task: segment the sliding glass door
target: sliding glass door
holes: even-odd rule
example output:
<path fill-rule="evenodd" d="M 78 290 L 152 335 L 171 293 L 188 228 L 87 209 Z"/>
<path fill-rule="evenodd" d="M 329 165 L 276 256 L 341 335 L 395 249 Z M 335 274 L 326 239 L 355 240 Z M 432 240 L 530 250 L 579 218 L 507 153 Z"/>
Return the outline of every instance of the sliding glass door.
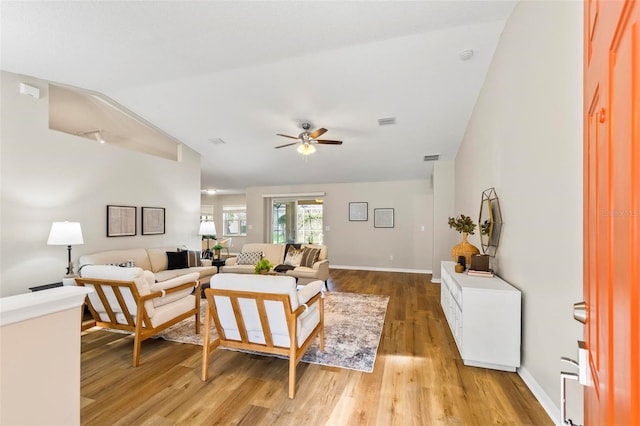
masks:
<path fill-rule="evenodd" d="M 286 199 L 276 199 L 272 200 L 272 210 L 271 237 L 273 243 L 308 243 L 321 244 L 323 241 L 323 199 L 304 199 L 288 198 Z"/>

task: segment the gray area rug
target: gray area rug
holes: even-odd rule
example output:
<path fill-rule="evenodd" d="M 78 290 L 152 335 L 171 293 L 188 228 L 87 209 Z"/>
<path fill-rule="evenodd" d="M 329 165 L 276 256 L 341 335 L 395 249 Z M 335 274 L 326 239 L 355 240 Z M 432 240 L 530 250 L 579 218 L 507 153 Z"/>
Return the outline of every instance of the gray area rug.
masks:
<path fill-rule="evenodd" d="M 325 352 L 318 351 L 318 337 L 309 347 L 302 359 L 303 362 L 349 369 L 366 372 L 372 372 L 382 332 L 389 296 L 335 292 L 327 292 L 325 296 Z M 166 340 L 197 345 L 203 345 L 203 334 L 198 335 L 194 333 L 194 318 L 191 317 L 169 328 L 155 337 L 162 338 Z M 205 302 L 202 307 L 201 321 L 204 323 Z M 214 325 L 212 331 L 212 337 L 217 339 L 217 332 Z"/>

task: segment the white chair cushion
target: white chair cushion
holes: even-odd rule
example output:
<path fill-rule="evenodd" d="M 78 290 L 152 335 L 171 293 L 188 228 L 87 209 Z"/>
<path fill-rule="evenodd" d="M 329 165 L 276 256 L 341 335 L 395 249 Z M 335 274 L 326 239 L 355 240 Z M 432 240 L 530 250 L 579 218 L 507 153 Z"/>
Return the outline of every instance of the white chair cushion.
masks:
<path fill-rule="evenodd" d="M 304 287 L 299 293 L 296 289 L 296 283 L 294 277 L 235 274 L 225 273 L 215 275 L 211 280 L 211 287 L 217 289 L 282 294 L 288 294 L 292 311 L 296 310 L 300 304 L 305 302 L 322 289 L 322 281 L 316 281 Z M 289 347 L 290 341 L 284 310 L 281 302 L 273 301 L 265 301 L 265 308 L 272 335 L 272 340 L 275 346 L 284 347 Z M 265 340 L 256 303 L 254 299 L 239 299 L 240 308 L 242 313 L 250 342 L 264 344 Z M 216 296 L 215 301 L 222 328 L 224 329 L 227 339 L 240 340 L 240 336 L 230 300 L 226 297 Z M 297 327 L 297 340 L 298 346 L 302 344 L 319 322 L 320 318 L 318 304 L 315 303 L 299 316 Z"/>
<path fill-rule="evenodd" d="M 104 279 L 122 281 L 133 281 L 141 297 L 151 292 L 150 287 L 155 281 L 153 273 L 149 271 L 144 271 L 140 268 L 136 267 L 132 268 L 124 268 L 116 266 L 104 265 L 86 265 L 81 272 L 82 278 L 89 278 Z M 94 292 L 88 295 L 92 304 L 99 313 L 101 318 L 106 321 L 108 317 L 106 314 L 106 310 L 96 292 Z M 132 294 L 128 289 L 123 289 L 122 294 L 127 308 L 134 317 L 137 311 L 137 307 Z M 117 313 L 123 312 L 111 288 L 104 287 L 105 295 L 112 310 Z M 152 301 L 145 302 L 145 309 L 151 318 L 154 314 L 154 307 Z M 118 322 L 125 324 L 124 316 Z M 87 286 L 93 288 L 92 284 Z"/>
<path fill-rule="evenodd" d="M 152 326 L 156 327 L 194 308 L 196 302 L 195 295 L 190 294 L 169 304 L 166 304 L 155 308 L 155 313 L 151 320 Z"/>

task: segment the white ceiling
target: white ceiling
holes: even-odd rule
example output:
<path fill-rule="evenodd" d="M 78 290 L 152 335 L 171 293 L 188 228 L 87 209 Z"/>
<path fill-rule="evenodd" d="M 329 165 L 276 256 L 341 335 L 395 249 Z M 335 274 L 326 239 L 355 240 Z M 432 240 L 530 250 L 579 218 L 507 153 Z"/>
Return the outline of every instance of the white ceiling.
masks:
<path fill-rule="evenodd" d="M 453 160 L 461 140 L 504 24 L 517 0 L 421 1 L 13 1 L 1 0 L 1 69 L 104 93 L 202 155 L 202 186 L 234 193 L 250 186 L 377 181 L 428 178 L 432 165 L 423 161 L 423 155 L 440 154 L 442 160 Z M 344 140 L 343 146 L 322 146 L 306 160 L 292 147 L 273 149 L 289 141 L 274 134 L 298 135 L 300 121 L 330 130 L 322 138 Z M 376 119 L 395 116 L 397 125 L 380 127 Z M 463 62 L 458 54 L 468 48 L 475 52 L 471 59 Z M 227 144 L 212 144 L 212 138 L 222 138 Z"/>

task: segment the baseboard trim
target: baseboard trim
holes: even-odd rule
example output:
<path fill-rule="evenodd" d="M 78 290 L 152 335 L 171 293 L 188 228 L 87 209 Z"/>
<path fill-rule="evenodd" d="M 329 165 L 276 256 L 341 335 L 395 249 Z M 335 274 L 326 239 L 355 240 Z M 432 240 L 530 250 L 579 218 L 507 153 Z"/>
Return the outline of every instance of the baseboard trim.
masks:
<path fill-rule="evenodd" d="M 339 265 L 335 265 L 331 264 L 330 267 L 332 269 L 357 270 L 371 271 L 390 272 L 418 273 L 419 274 L 432 274 L 432 270 L 424 270 L 401 268 L 391 268 L 377 267 L 359 266 Z"/>
<path fill-rule="evenodd" d="M 521 366 L 519 367 L 517 372 L 529 389 L 530 389 L 534 396 L 542 406 L 545 411 L 555 424 L 560 424 L 560 413 L 552 398 L 550 398 L 526 368 Z"/>

